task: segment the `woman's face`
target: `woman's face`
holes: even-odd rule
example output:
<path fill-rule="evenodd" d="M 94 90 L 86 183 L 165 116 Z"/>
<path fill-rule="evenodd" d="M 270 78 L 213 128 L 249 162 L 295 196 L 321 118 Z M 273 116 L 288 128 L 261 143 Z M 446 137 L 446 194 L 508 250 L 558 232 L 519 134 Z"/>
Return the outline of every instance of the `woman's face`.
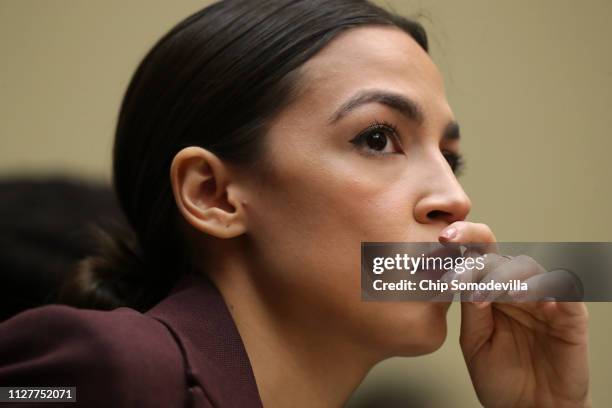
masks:
<path fill-rule="evenodd" d="M 246 175 L 245 208 L 253 261 L 257 266 L 256 278 L 266 300 L 285 316 L 330 336 L 340 336 L 386 354 L 415 355 L 433 351 L 441 345 L 446 335 L 446 312 L 450 303 L 430 302 L 362 302 L 360 286 L 360 246 L 362 241 L 435 242 L 440 231 L 451 222 L 465 219 L 472 205 L 453 173 L 458 153 L 458 128 L 445 96 L 442 77 L 427 53 L 406 33 L 394 27 L 371 26 L 347 30 L 303 66 L 302 94 L 275 118 L 265 139 L 265 172 Z"/>

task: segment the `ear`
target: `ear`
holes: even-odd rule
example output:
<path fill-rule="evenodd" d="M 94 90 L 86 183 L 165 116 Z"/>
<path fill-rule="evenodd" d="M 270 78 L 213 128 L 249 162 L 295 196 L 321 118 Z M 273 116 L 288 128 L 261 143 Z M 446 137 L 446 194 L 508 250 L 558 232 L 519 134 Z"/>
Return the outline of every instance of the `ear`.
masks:
<path fill-rule="evenodd" d="M 220 238 L 231 238 L 243 234 L 246 230 L 243 208 L 236 196 L 238 191 L 236 183 L 232 179 L 228 168 L 216 155 L 205 149 L 195 146 L 190 146 L 179 151 L 172 161 L 170 173 L 173 192 L 178 209 L 187 222 L 196 229 L 212 236 Z"/>

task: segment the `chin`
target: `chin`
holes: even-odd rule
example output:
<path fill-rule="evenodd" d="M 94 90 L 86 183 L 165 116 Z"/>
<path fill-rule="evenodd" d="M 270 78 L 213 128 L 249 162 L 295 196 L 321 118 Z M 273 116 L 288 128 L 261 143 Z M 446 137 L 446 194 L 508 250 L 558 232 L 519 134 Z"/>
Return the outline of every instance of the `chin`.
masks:
<path fill-rule="evenodd" d="M 401 313 L 392 313 L 391 321 L 386 322 L 389 324 L 385 331 L 387 335 L 385 341 L 390 352 L 388 356 L 397 356 L 408 357 L 429 354 L 435 352 L 443 345 L 447 335 L 447 326 L 446 315 L 451 302 L 406 302 L 401 304 Z"/>

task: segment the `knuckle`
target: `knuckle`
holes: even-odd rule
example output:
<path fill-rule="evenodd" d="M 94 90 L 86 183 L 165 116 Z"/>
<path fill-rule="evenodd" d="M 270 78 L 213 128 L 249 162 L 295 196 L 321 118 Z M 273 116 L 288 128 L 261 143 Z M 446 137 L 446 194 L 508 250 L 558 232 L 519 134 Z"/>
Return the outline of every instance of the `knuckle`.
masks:
<path fill-rule="evenodd" d="M 492 234 L 492 230 L 491 229 L 487 224 L 483 223 L 476 223 L 475 225 L 483 232 L 490 234 Z"/>
<path fill-rule="evenodd" d="M 514 261 L 522 266 L 522 267 L 527 268 L 531 270 L 537 270 L 539 269 L 539 265 L 532 257 L 522 254 L 513 258 Z"/>

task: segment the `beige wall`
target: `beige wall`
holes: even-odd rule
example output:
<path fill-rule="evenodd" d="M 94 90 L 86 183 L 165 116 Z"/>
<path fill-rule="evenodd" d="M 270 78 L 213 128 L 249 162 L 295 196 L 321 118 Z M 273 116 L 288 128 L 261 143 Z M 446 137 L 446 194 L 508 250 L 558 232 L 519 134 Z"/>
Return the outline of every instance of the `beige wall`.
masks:
<path fill-rule="evenodd" d="M 429 31 L 433 55 L 446 79 L 449 99 L 462 128 L 467 165 L 462 181 L 475 206 L 470 219 L 489 223 L 502 241 L 612 241 L 612 190 L 611 186 L 612 122 L 611 108 L 612 86 L 612 2 L 605 0 L 495 0 L 399 0 L 382 2 L 405 14 L 424 13 L 422 20 Z M 171 1 L 155 0 L 0 0 L 0 174 L 68 172 L 108 180 L 110 175 L 110 153 L 114 123 L 122 94 L 138 61 L 158 37 L 182 17 L 210 2 L 190 0 Z M 392 359 L 375 368 L 363 387 L 374 386 L 380 381 L 408 382 L 434 394 L 440 403 L 453 401 L 467 407 L 476 402 L 458 347 L 458 305 L 454 305 L 449 316 L 449 338 L 441 350 L 433 355 L 412 359 Z M 611 304 L 588 304 L 592 315 L 591 334 L 594 406 L 609 406 L 612 396 L 607 375 L 612 365 L 612 353 L 607 344 L 612 331 Z"/>

